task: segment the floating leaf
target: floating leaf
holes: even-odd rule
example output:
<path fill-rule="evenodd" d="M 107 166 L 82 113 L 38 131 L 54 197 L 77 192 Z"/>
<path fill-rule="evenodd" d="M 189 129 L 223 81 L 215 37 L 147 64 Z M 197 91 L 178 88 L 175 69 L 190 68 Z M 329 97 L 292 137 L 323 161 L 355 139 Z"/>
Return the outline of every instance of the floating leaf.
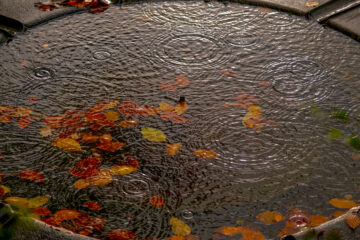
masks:
<path fill-rule="evenodd" d="M 23 179 L 38 182 L 44 182 L 44 175 L 40 172 L 32 170 L 27 169 L 18 173 L 18 176 Z"/>
<path fill-rule="evenodd" d="M 175 107 L 174 106 L 169 104 L 165 102 L 160 102 L 159 106 L 159 110 L 163 112 L 170 112 L 175 111 Z"/>
<path fill-rule="evenodd" d="M 128 119 L 128 120 L 121 121 L 118 125 L 119 127 L 128 128 L 134 127 L 138 125 L 140 123 L 136 120 L 132 119 Z"/>
<path fill-rule="evenodd" d="M 157 208 L 161 208 L 164 204 L 165 201 L 164 200 L 161 196 L 152 196 L 149 201 L 150 201 L 151 205 Z"/>
<path fill-rule="evenodd" d="M 352 135 L 348 138 L 348 144 L 355 149 L 359 151 L 360 151 L 360 138 L 356 136 Z"/>
<path fill-rule="evenodd" d="M 89 180 L 85 179 L 81 179 L 77 180 L 74 184 L 74 186 L 76 189 L 80 189 L 87 188 L 90 184 Z"/>
<path fill-rule="evenodd" d="M 52 135 L 52 132 L 50 126 L 45 126 L 47 127 L 40 128 L 40 135 L 44 137 L 47 137 Z"/>
<path fill-rule="evenodd" d="M 101 208 L 100 204 L 97 203 L 97 202 L 89 201 L 91 202 L 85 202 L 83 205 L 88 208 L 92 210 L 99 211 L 97 210 L 101 210 Z"/>
<path fill-rule="evenodd" d="M 175 92 L 177 90 L 177 86 L 173 83 L 168 81 L 166 82 L 159 82 L 159 85 L 158 85 L 161 90 L 169 92 Z"/>
<path fill-rule="evenodd" d="M 30 117 L 26 116 L 24 116 L 19 119 L 17 124 L 20 129 L 23 129 L 30 125 L 31 121 Z"/>
<path fill-rule="evenodd" d="M 33 114 L 33 110 L 31 108 L 25 107 L 18 107 L 17 109 L 16 107 L 16 112 L 11 116 L 14 117 L 20 117 L 29 116 L 32 112 Z"/>
<path fill-rule="evenodd" d="M 330 217 L 336 218 L 341 216 L 347 213 L 346 211 L 336 211 L 330 215 L 332 216 Z"/>
<path fill-rule="evenodd" d="M 311 227 L 315 227 L 320 225 L 330 220 L 329 219 L 329 218 L 324 216 L 318 215 L 311 215 L 310 217 L 311 221 L 309 225 Z"/>
<path fill-rule="evenodd" d="M 175 112 L 180 115 L 181 114 L 183 114 L 187 112 L 188 110 L 188 104 L 185 102 L 180 102 L 182 103 L 178 103 L 175 107 Z"/>
<path fill-rule="evenodd" d="M 274 211 L 266 211 L 257 215 L 258 220 L 266 224 L 273 224 L 281 221 L 285 218 L 284 217 L 280 212 Z"/>
<path fill-rule="evenodd" d="M 53 129 L 57 128 L 61 126 L 60 124 L 61 120 L 65 117 L 64 116 L 56 115 L 52 116 L 50 116 L 44 119 L 44 122 Z"/>
<path fill-rule="evenodd" d="M 221 227 L 220 230 L 221 233 L 227 236 L 231 236 L 239 234 L 243 229 L 243 227 L 239 226 L 223 226 L 225 227 Z"/>
<path fill-rule="evenodd" d="M 101 135 L 99 139 L 100 143 L 110 143 L 112 140 L 112 136 L 109 134 L 105 134 Z"/>
<path fill-rule="evenodd" d="M 242 237 L 240 240 L 265 240 L 265 236 L 260 232 L 253 230 L 249 228 L 245 228 L 241 231 Z"/>
<path fill-rule="evenodd" d="M 235 77 L 237 74 L 234 72 L 230 70 L 222 70 L 220 71 L 223 75 L 231 77 Z"/>
<path fill-rule="evenodd" d="M 334 139 L 338 139 L 342 137 L 342 133 L 339 129 L 333 128 L 335 129 L 331 129 L 328 134 L 328 139 L 332 140 Z"/>
<path fill-rule="evenodd" d="M 127 144 L 124 142 L 110 142 L 108 143 L 100 144 L 96 147 L 98 148 L 105 151 L 116 151 L 120 149 L 121 148 Z"/>
<path fill-rule="evenodd" d="M 299 230 L 300 229 L 294 226 L 287 226 L 281 230 L 277 235 L 277 236 L 282 237 L 288 235 L 294 234 L 298 232 Z"/>
<path fill-rule="evenodd" d="M 172 230 L 174 234 L 184 236 L 189 235 L 191 233 L 191 229 L 186 223 L 179 219 L 174 217 L 171 217 L 170 219 L 170 223 L 172 226 Z"/>
<path fill-rule="evenodd" d="M 180 87 L 183 88 L 187 87 L 189 84 L 190 83 L 188 79 L 185 75 L 181 74 L 179 75 L 175 78 L 175 80 L 176 84 Z"/>
<path fill-rule="evenodd" d="M 255 105 L 260 103 L 260 100 L 256 98 L 256 96 L 246 93 L 240 90 L 240 92 L 238 95 L 234 96 L 234 98 L 236 101 L 236 103 L 231 105 L 235 106 L 233 107 L 243 108 L 247 108 L 251 105 Z"/>
<path fill-rule="evenodd" d="M 332 116 L 337 119 L 345 123 L 349 121 L 350 117 L 348 113 L 345 111 L 341 109 L 334 109 L 332 112 Z"/>
<path fill-rule="evenodd" d="M 92 132 L 88 133 L 84 133 L 86 134 L 82 135 L 82 140 L 86 142 L 91 143 L 98 141 L 99 137 L 98 136 L 94 136 Z"/>
<path fill-rule="evenodd" d="M 185 240 L 184 236 L 179 235 L 173 235 L 175 236 L 170 236 L 170 237 L 166 239 L 168 240 Z"/>
<path fill-rule="evenodd" d="M 145 105 L 143 106 L 139 106 L 136 111 L 137 111 L 137 114 L 144 116 L 154 116 L 158 114 L 158 112 L 157 108 Z"/>
<path fill-rule="evenodd" d="M 117 112 L 113 111 L 108 111 L 110 112 L 107 112 L 103 115 L 105 115 L 107 120 L 115 122 L 116 121 L 119 119 L 119 114 Z"/>
<path fill-rule="evenodd" d="M 135 233 L 129 230 L 124 230 L 116 229 L 118 230 L 114 230 L 106 235 L 109 240 L 135 240 L 136 238 L 137 237 Z"/>
<path fill-rule="evenodd" d="M 111 174 L 116 175 L 126 175 L 131 173 L 137 170 L 135 169 L 137 168 L 135 168 L 131 166 L 122 165 L 118 166 L 113 166 L 111 169 Z"/>
<path fill-rule="evenodd" d="M 0 115 L 0 122 L 9 123 L 11 122 L 11 117 L 9 116 L 4 116 Z"/>
<path fill-rule="evenodd" d="M 123 115 L 125 116 L 129 116 L 136 115 L 137 113 L 137 107 L 138 107 L 136 103 L 131 101 L 122 101 L 118 107 L 119 112 Z"/>
<path fill-rule="evenodd" d="M 162 142 L 166 141 L 166 135 L 161 131 L 157 129 L 153 128 L 142 128 L 141 132 L 144 138 L 145 138 L 149 141 L 154 142 Z"/>
<path fill-rule="evenodd" d="M 164 120 L 168 120 L 174 123 L 182 124 L 184 123 L 186 123 L 190 120 L 182 116 L 179 116 L 177 113 L 173 112 L 162 112 L 161 115 L 161 119 Z"/>
<path fill-rule="evenodd" d="M 360 205 L 355 202 L 350 200 L 334 198 L 329 201 L 329 204 L 333 205 L 334 207 L 339 208 L 349 209 L 353 207 L 359 206 Z"/>
<path fill-rule="evenodd" d="M 2 185 L 0 185 L 0 196 L 3 195 L 7 194 L 7 193 L 11 192 L 11 189 L 9 187 Z"/>
<path fill-rule="evenodd" d="M 345 217 L 345 221 L 348 226 L 354 230 L 360 225 L 360 218 L 355 214 L 349 214 Z"/>
<path fill-rule="evenodd" d="M 218 155 L 217 153 L 211 150 L 203 149 L 198 149 L 200 150 L 196 150 L 193 152 L 195 156 L 205 159 L 212 159 L 217 157 Z"/>
<path fill-rule="evenodd" d="M 60 222 L 66 220 L 72 220 L 78 218 L 81 214 L 81 213 L 75 210 L 69 209 L 64 209 L 57 211 L 54 215 L 55 221 Z"/>
<path fill-rule="evenodd" d="M 173 156 L 177 154 L 181 148 L 182 146 L 182 144 L 181 143 L 178 143 L 174 144 L 169 144 L 165 146 L 166 150 L 166 152 L 169 156 Z"/>
<path fill-rule="evenodd" d="M 52 146 L 56 146 L 64 150 L 69 151 L 80 151 L 82 150 L 80 144 L 76 141 L 74 139 L 68 138 L 57 138 L 52 142 Z"/>
<path fill-rule="evenodd" d="M 99 174 L 97 176 L 93 177 L 90 179 L 89 180 L 90 185 L 101 186 L 107 185 L 107 184 L 111 183 L 113 178 L 112 177 L 110 170 L 104 169 L 106 170 L 101 170 Z"/>
<path fill-rule="evenodd" d="M 100 170 L 100 169 L 98 166 L 98 162 L 96 158 L 87 158 L 85 159 L 80 161 L 75 164 L 75 168 L 72 169 L 68 172 L 71 174 L 75 176 L 83 178 L 87 178 L 95 176 L 99 174 Z"/>
<path fill-rule="evenodd" d="M 28 204 L 29 202 L 29 208 L 37 208 L 47 203 L 50 198 L 51 197 L 45 196 L 39 196 L 29 199 Z"/>
<path fill-rule="evenodd" d="M 308 7 L 315 7 L 319 6 L 319 2 L 317 1 L 309 1 L 305 3 L 305 6 Z"/>
<path fill-rule="evenodd" d="M 33 211 L 37 214 L 43 216 L 51 216 L 52 214 L 50 210 L 48 208 L 44 207 L 36 207 L 38 208 L 34 208 Z"/>
<path fill-rule="evenodd" d="M 9 197 L 4 200 L 6 202 L 12 206 L 15 207 L 24 209 L 28 208 L 28 200 L 25 198 L 24 198 L 13 196 L 14 197 Z"/>

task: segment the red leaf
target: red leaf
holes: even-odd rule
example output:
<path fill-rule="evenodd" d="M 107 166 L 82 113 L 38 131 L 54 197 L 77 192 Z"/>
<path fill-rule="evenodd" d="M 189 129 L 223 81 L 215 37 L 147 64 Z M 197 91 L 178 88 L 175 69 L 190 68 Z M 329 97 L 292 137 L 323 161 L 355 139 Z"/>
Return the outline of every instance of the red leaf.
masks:
<path fill-rule="evenodd" d="M 4 189 L 0 187 L 0 196 L 6 195 L 5 194 L 5 190 Z"/>
<path fill-rule="evenodd" d="M 161 115 L 161 119 L 165 120 L 169 120 L 174 123 L 180 123 L 178 124 L 186 123 L 190 120 L 182 116 L 179 116 L 177 113 L 173 112 L 162 112 Z"/>
<path fill-rule="evenodd" d="M 99 174 L 100 170 L 100 169 L 98 166 L 98 161 L 94 158 L 87 158 L 76 163 L 75 166 L 76 168 L 71 169 L 69 172 L 71 174 L 78 177 L 84 178 L 88 178 L 93 177 Z"/>
<path fill-rule="evenodd" d="M 51 216 L 52 214 L 50 210 L 48 208 L 44 207 L 40 207 L 33 209 L 34 212 L 39 215 L 44 216 Z"/>
<path fill-rule="evenodd" d="M 31 104 L 37 102 L 38 100 L 39 99 L 35 96 L 31 96 L 27 98 L 27 102 Z"/>
<path fill-rule="evenodd" d="M 55 9 L 56 7 L 55 5 L 47 4 L 39 4 L 41 5 L 37 5 L 37 8 L 43 11 L 51 11 Z"/>
<path fill-rule="evenodd" d="M 87 227 L 88 227 L 92 220 L 92 219 L 90 215 L 85 213 L 81 213 L 81 215 L 79 217 L 74 220 L 73 219 L 73 223 L 75 227 L 75 228 L 80 229 Z"/>
<path fill-rule="evenodd" d="M 185 75 L 181 74 L 179 75 L 175 78 L 176 85 L 177 84 L 179 87 L 184 88 L 189 85 L 189 81 L 187 77 Z"/>
<path fill-rule="evenodd" d="M 22 129 L 23 129 L 30 125 L 31 121 L 30 117 L 28 116 L 25 116 L 21 117 L 18 121 L 18 127 Z"/>
<path fill-rule="evenodd" d="M 104 134 L 102 135 L 101 135 L 99 139 L 100 143 L 106 144 L 104 143 L 110 143 L 112 140 L 112 136 L 109 134 Z"/>
<path fill-rule="evenodd" d="M 18 173 L 18 176 L 23 179 L 38 182 L 44 182 L 44 175 L 41 173 L 37 171 L 27 169 Z"/>
<path fill-rule="evenodd" d="M 157 208 L 161 208 L 164 204 L 164 199 L 160 196 L 155 196 L 151 197 L 149 201 L 150 201 L 151 205 Z"/>
<path fill-rule="evenodd" d="M 55 221 L 58 223 L 65 220 L 72 220 L 77 218 L 80 217 L 81 213 L 75 210 L 69 209 L 64 209 L 57 211 L 54 215 Z"/>
<path fill-rule="evenodd" d="M 92 210 L 98 211 L 96 210 L 101 210 L 101 208 L 100 204 L 99 204 L 96 202 L 91 201 L 89 202 L 85 202 L 84 205 L 86 207 Z"/>
<path fill-rule="evenodd" d="M 132 157 L 128 156 L 124 158 L 124 162 L 121 164 L 119 165 L 125 165 L 130 166 L 134 168 L 138 168 L 139 164 L 139 161 L 136 159 Z"/>
<path fill-rule="evenodd" d="M 161 90 L 171 92 L 175 92 L 177 90 L 177 86 L 173 83 L 168 81 L 166 82 L 159 82 L 159 85 L 158 85 Z"/>
<path fill-rule="evenodd" d="M 137 113 L 137 109 L 138 107 L 136 103 L 128 100 L 129 101 L 124 101 L 120 103 L 118 109 L 121 114 L 125 116 L 129 116 L 136 115 Z"/>
<path fill-rule="evenodd" d="M 52 129 L 57 128 L 61 126 L 60 123 L 60 122 L 64 117 L 65 116 L 55 115 L 54 116 L 50 116 L 45 119 L 44 118 L 44 122 L 52 128 Z"/>
<path fill-rule="evenodd" d="M 56 220 L 54 220 L 56 219 L 52 217 L 50 218 L 44 218 L 40 220 L 47 224 L 53 226 L 57 226 L 58 224 Z"/>
<path fill-rule="evenodd" d="M 129 230 L 123 230 L 117 229 L 107 234 L 107 238 L 109 238 L 109 240 L 135 240 L 136 236 L 137 237 L 135 233 Z"/>
<path fill-rule="evenodd" d="M 86 121 L 90 122 L 99 121 L 105 121 L 106 119 L 106 115 L 100 112 L 90 112 L 85 115 Z"/>
<path fill-rule="evenodd" d="M 100 144 L 96 147 L 98 148 L 106 151 L 115 151 L 121 148 L 127 144 L 124 142 L 111 142 L 109 143 Z"/>
<path fill-rule="evenodd" d="M 89 143 L 92 143 L 97 141 L 99 137 L 98 136 L 94 136 L 92 132 L 88 133 L 86 133 L 82 136 L 82 140 Z"/>

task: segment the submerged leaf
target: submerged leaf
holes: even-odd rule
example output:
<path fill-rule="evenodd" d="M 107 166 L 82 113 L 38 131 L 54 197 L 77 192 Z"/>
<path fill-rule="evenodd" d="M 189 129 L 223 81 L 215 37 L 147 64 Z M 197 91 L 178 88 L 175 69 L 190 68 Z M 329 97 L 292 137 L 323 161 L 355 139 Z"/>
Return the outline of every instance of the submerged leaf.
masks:
<path fill-rule="evenodd" d="M 257 215 L 257 218 L 262 222 L 266 224 L 273 224 L 281 221 L 285 218 L 284 217 L 280 212 L 274 211 L 266 211 Z"/>
<path fill-rule="evenodd" d="M 340 208 L 349 209 L 353 207 L 359 206 L 360 205 L 355 202 L 350 200 L 334 198 L 329 201 L 329 204 L 333 205 L 335 207 Z"/>
<path fill-rule="evenodd" d="M 175 92 L 177 90 L 177 86 L 173 83 L 168 81 L 164 82 L 159 82 L 159 85 L 158 85 L 161 90 L 169 92 Z"/>
<path fill-rule="evenodd" d="M 265 236 L 260 232 L 253 230 L 249 228 L 245 228 L 241 231 L 242 237 L 240 240 L 265 240 Z"/>
<path fill-rule="evenodd" d="M 324 216 L 318 215 L 311 215 L 310 217 L 311 221 L 309 225 L 311 227 L 315 227 L 320 225 L 330 220 L 329 219 L 329 218 Z"/>
<path fill-rule="evenodd" d="M 212 159 L 217 157 L 218 155 L 217 153 L 211 150 L 203 149 L 198 149 L 200 150 L 196 150 L 193 152 L 195 156 L 206 159 Z"/>
<path fill-rule="evenodd" d="M 136 115 L 137 113 L 137 109 L 138 107 L 136 103 L 132 101 L 127 100 L 127 101 L 122 101 L 118 107 L 119 112 L 123 115 L 125 116 L 129 116 Z"/>
<path fill-rule="evenodd" d="M 27 169 L 18 173 L 18 176 L 23 179 L 38 182 L 44 182 L 44 175 L 40 172 L 32 170 Z"/>
<path fill-rule="evenodd" d="M 191 233 L 191 229 L 186 223 L 179 219 L 174 217 L 171 217 L 170 219 L 170 223 L 172 226 L 172 230 L 174 234 L 184 236 L 189 235 Z"/>
<path fill-rule="evenodd" d="M 223 75 L 231 77 L 235 77 L 237 74 L 231 70 L 222 70 L 220 71 Z"/>
<path fill-rule="evenodd" d="M 167 155 L 172 156 L 176 155 L 179 151 L 182 146 L 182 144 L 181 143 L 178 143 L 174 144 L 169 144 L 165 146 Z"/>
<path fill-rule="evenodd" d="M 166 141 L 166 135 L 161 131 L 157 129 L 153 128 L 142 128 L 141 132 L 144 138 L 145 138 L 149 141 L 154 142 L 162 142 Z"/>
<path fill-rule="evenodd" d="M 220 230 L 221 233 L 227 236 L 231 236 L 239 234 L 243 229 L 243 227 L 239 226 L 223 226 L 225 227 L 221 227 Z"/>
<path fill-rule="evenodd" d="M 175 78 L 175 80 L 176 84 L 180 87 L 183 88 L 187 87 L 189 84 L 190 83 L 188 79 L 185 75 L 181 74 L 179 75 Z"/>
<path fill-rule="evenodd" d="M 355 149 L 359 151 L 360 151 L 360 138 L 356 136 L 352 135 L 350 136 L 349 136 L 348 140 L 348 144 Z"/>
<path fill-rule="evenodd" d="M 31 121 L 30 117 L 26 116 L 21 117 L 18 121 L 18 127 L 21 129 L 23 129 L 30 125 Z"/>
<path fill-rule="evenodd" d="M 182 116 L 179 116 L 177 113 L 173 112 L 162 112 L 161 115 L 161 119 L 164 120 L 168 120 L 174 123 L 182 124 L 184 123 L 186 123 L 190 120 Z"/>
<path fill-rule="evenodd" d="M 52 146 L 56 146 L 64 150 L 69 151 L 80 151 L 82 150 L 80 144 L 76 141 L 74 139 L 68 138 L 57 138 L 52 142 Z"/>
<path fill-rule="evenodd" d="M 328 139 L 332 140 L 334 139 L 338 139 L 342 137 L 342 133 L 339 129 L 333 128 L 335 129 L 331 129 L 328 134 Z"/>
<path fill-rule="evenodd" d="M 50 198 L 51 197 L 45 196 L 39 196 L 29 199 L 28 204 L 29 202 L 29 208 L 37 208 L 47 203 Z"/>
<path fill-rule="evenodd" d="M 345 111 L 341 109 L 334 109 L 332 112 L 332 116 L 337 119 L 345 123 L 349 121 L 350 117 L 348 113 Z"/>

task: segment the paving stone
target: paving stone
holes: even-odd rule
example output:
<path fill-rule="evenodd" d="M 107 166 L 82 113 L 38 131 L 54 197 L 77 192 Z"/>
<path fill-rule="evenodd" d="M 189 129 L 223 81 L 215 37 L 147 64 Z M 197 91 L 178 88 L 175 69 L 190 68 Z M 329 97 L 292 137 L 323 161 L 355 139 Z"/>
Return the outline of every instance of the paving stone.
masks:
<path fill-rule="evenodd" d="M 327 21 L 328 25 L 340 31 L 345 33 L 358 40 L 360 40 L 360 7 L 356 7 L 356 8 L 350 10 L 344 13 L 337 15 Z"/>

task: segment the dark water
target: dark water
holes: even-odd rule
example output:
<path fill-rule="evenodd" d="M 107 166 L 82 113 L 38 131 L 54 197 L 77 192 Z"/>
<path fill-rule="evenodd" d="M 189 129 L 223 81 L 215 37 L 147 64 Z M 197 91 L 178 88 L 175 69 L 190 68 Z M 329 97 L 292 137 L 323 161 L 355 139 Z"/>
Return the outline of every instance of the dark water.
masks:
<path fill-rule="evenodd" d="M 115 128 L 110 132 L 115 139 L 127 142 L 127 146 L 116 153 L 106 155 L 102 168 L 112 167 L 114 160 L 130 155 L 138 159 L 141 165 L 136 172 L 125 176 L 114 176 L 113 182 L 106 186 L 77 190 L 72 186 L 76 179 L 67 173 L 76 162 L 89 156 L 89 152 L 72 153 L 50 146 L 51 138 L 43 138 L 38 131 L 43 125 L 40 121 L 20 130 L 15 123 L 0 123 L 0 153 L 5 155 L 0 162 L 0 171 L 10 175 L 28 168 L 43 172 L 46 177 L 46 184 L 31 183 L 14 177 L 7 177 L 3 184 L 11 187 L 13 196 L 32 197 L 39 195 L 52 195 L 48 205 L 53 212 L 64 207 L 91 212 L 82 207 L 83 202 L 91 200 L 99 202 L 104 208 L 97 214 L 106 219 L 106 232 L 117 228 L 134 230 L 141 237 L 165 238 L 171 235 L 169 216 L 176 216 L 191 226 L 193 234 L 210 240 L 214 229 L 226 225 L 234 225 L 237 220 L 244 220 L 246 224 L 254 225 L 270 239 L 283 227 L 283 223 L 267 226 L 257 221 L 255 215 L 266 210 L 277 210 L 286 215 L 291 207 L 302 208 L 314 214 L 328 215 L 336 210 L 326 202 L 332 198 L 351 194 L 358 200 L 360 195 L 358 191 L 360 163 L 351 157 L 356 151 L 340 140 L 331 141 L 327 139 L 328 128 L 339 128 L 345 135 L 360 134 L 360 81 L 360 44 L 340 34 L 299 17 L 240 4 L 205 3 L 198 1 L 161 2 L 157 1 L 111 8 L 102 14 L 82 13 L 61 18 L 29 30 L 1 48 L 0 85 L 1 105 L 28 106 L 45 115 L 63 114 L 67 110 L 88 108 L 100 101 L 131 100 L 140 105 L 158 106 L 161 100 L 175 105 L 181 95 L 185 97 L 190 109 L 185 115 L 190 121 L 186 124 L 174 124 L 156 117 L 139 117 L 140 125 L 132 129 Z M 227 103 L 231 103 L 240 91 L 255 95 L 262 109 L 262 118 L 276 122 L 276 126 L 265 125 L 260 131 L 243 126 L 242 119 L 248 110 L 244 108 L 223 107 Z M 170 157 L 165 154 L 163 143 L 150 143 L 141 136 L 141 127 L 154 127 L 166 133 L 169 143 L 181 142 L 184 146 L 176 156 Z M 331 114 L 320 120 L 310 114 L 313 105 L 326 111 L 336 108 L 345 110 L 351 116 L 347 124 L 331 119 Z M 165 92 L 158 88 L 159 81 L 172 81 L 180 74 L 185 74 L 190 81 L 190 85 L 175 92 Z M 209 160 L 197 158 L 191 153 L 197 149 L 210 149 L 218 153 L 218 158 Z M 154 194 L 165 197 L 165 207 L 156 211 L 147 201 Z M 26 100 L 33 95 L 39 99 L 31 105 Z M 221 70 L 230 70 L 236 75 L 230 76 L 222 74 Z"/>

